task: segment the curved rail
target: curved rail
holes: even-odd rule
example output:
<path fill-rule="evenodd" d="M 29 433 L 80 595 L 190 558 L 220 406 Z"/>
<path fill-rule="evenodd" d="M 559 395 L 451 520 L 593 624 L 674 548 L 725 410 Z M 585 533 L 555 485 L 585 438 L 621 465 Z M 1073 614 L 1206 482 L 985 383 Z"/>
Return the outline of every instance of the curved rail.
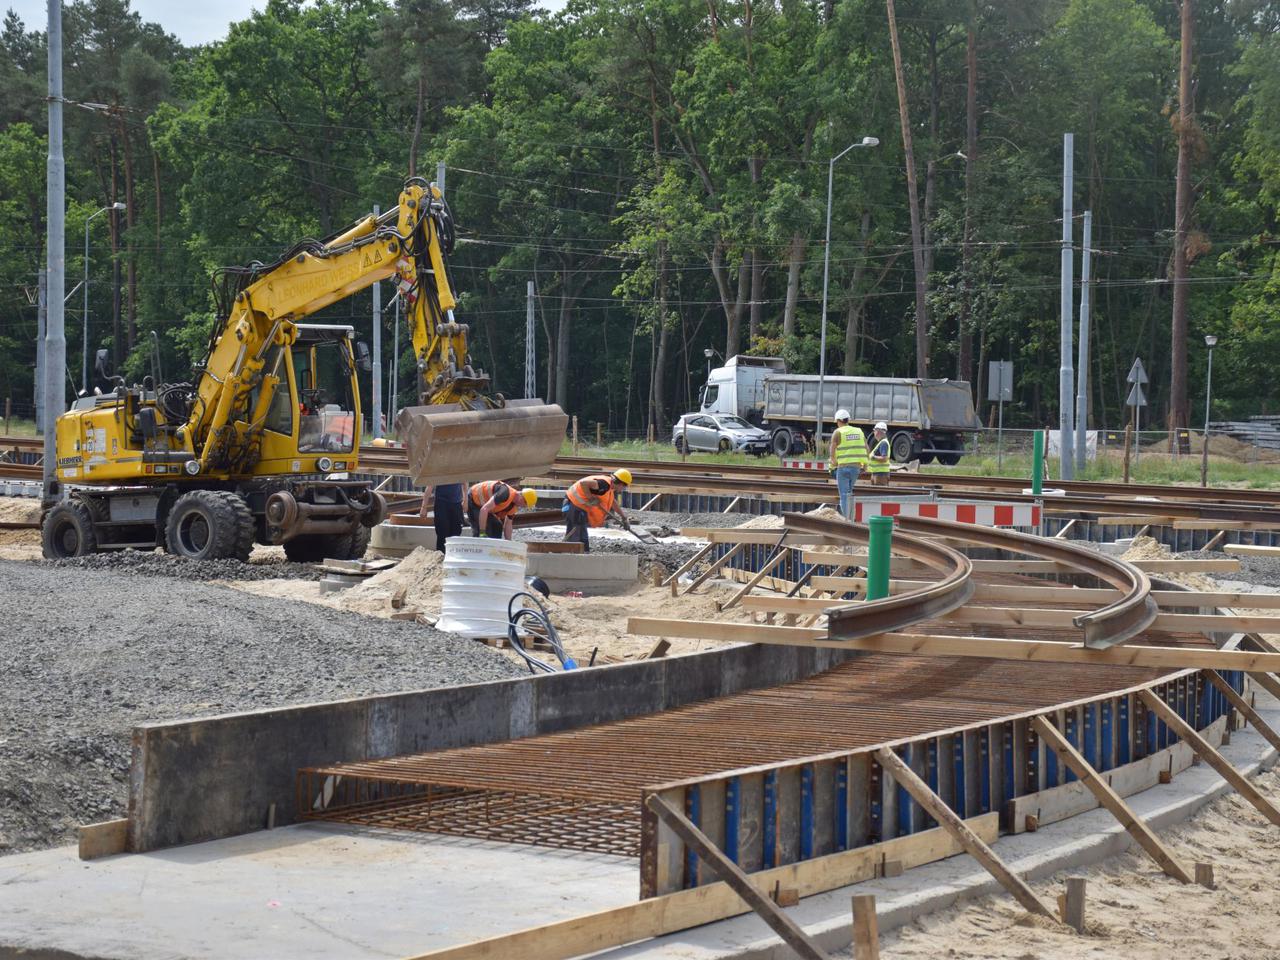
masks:
<path fill-rule="evenodd" d="M 877 600 L 834 606 L 826 611 L 829 633 L 842 639 L 851 639 L 899 630 L 913 624 L 933 619 L 962 606 L 972 597 L 974 590 L 971 580 L 972 564 L 966 556 L 940 543 L 901 534 L 894 538 L 894 549 L 901 554 L 925 564 L 943 574 L 941 579 L 924 587 Z M 789 512 L 783 516 L 787 529 L 822 535 L 832 540 L 864 545 L 869 540 L 869 528 L 865 525 Z"/>
<path fill-rule="evenodd" d="M 895 517 L 895 524 L 899 529 L 964 542 L 979 544 L 1058 562 L 1112 585 L 1124 594 L 1121 598 L 1108 605 L 1073 618 L 1073 624 L 1084 631 L 1084 643 L 1088 648 L 1103 649 L 1124 642 L 1139 634 L 1153 623 L 1158 611 L 1156 603 L 1150 596 L 1151 584 L 1146 574 L 1131 563 L 1069 542 L 1037 537 L 1012 531 L 917 517 Z"/>

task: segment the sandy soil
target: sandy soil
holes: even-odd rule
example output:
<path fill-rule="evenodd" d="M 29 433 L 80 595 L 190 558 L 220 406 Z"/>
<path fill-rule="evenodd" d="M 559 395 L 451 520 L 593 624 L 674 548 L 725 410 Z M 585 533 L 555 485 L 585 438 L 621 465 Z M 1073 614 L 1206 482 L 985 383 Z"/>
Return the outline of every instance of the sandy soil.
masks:
<path fill-rule="evenodd" d="M 1172 955 L 1228 960 L 1277 960 L 1280 956 L 1280 830 L 1274 829 L 1246 801 L 1231 793 L 1185 824 L 1161 836 L 1185 862 L 1212 862 L 1218 889 L 1184 886 L 1164 876 L 1141 851 L 1132 851 L 1092 869 L 1071 875 L 1087 877 L 1086 932 L 1082 937 L 1064 928 L 1029 918 L 1010 897 L 984 898 L 963 907 L 933 914 L 882 938 L 881 956 L 889 960 L 934 960 L 940 958 L 1011 960 L 1099 960 L 1167 960 Z M 1052 902 L 1065 889 L 1065 874 L 1032 886 L 1041 897 Z M 1262 792 L 1273 798 L 1280 796 L 1280 775 L 1274 770 L 1256 780 Z"/>
<path fill-rule="evenodd" d="M 10 530 L 0 529 L 0 559 L 28 560 L 37 559 L 40 555 L 40 534 L 38 529 L 18 529 Z M 0 497 L 0 521 L 7 522 L 40 521 L 40 502 L 34 498 Z"/>

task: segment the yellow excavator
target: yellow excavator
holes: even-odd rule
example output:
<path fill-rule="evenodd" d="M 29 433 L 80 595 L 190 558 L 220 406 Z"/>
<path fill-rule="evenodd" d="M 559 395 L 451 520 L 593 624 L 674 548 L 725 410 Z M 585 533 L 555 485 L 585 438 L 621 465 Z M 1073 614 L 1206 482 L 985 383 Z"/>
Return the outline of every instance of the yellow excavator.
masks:
<path fill-rule="evenodd" d="M 366 345 L 355 341 L 352 327 L 302 322 L 316 312 L 381 280 L 393 278 L 407 306 L 417 364 L 420 404 L 398 420 L 416 480 L 432 483 L 534 474 L 550 466 L 563 440 L 568 417 L 557 406 L 490 395 L 490 378 L 470 362 L 467 324 L 457 322 L 447 262 L 455 233 L 448 208 L 437 186 L 415 177 L 407 182 L 395 208 L 360 220 L 328 241 L 304 240 L 272 263 L 223 268 L 213 275 L 217 314 L 205 360 L 191 381 L 161 383 L 158 370 L 133 387 L 106 369 L 106 351 L 98 351 L 97 373 L 115 388 L 78 399 L 56 423 L 58 504 L 46 513 L 42 534 L 45 557 L 64 558 L 106 550 L 164 548 L 171 553 L 196 559 L 248 558 L 254 543 L 280 544 L 292 561 L 362 557 L 372 528 L 384 519 L 387 504 L 368 481 L 357 478 L 362 419 L 357 371 L 371 369 Z"/>

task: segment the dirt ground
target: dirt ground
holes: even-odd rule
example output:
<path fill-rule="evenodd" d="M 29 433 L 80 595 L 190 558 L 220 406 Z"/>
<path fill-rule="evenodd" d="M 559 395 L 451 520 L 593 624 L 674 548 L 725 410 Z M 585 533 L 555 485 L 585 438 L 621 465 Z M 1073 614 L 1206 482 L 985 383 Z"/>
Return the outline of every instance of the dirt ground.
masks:
<path fill-rule="evenodd" d="M 1213 863 L 1217 889 L 1185 886 L 1165 876 L 1143 852 L 1132 850 L 1097 867 L 1069 875 L 1086 877 L 1086 933 L 1080 936 L 1063 927 L 1030 918 L 1010 897 L 984 898 L 955 909 L 935 913 L 882 938 L 881 956 L 889 960 L 933 960 L 937 958 L 1009 960 L 1167 960 L 1172 956 L 1193 956 L 1216 960 L 1276 960 L 1280 957 L 1280 833 L 1234 792 L 1211 805 L 1186 824 L 1161 834 L 1163 839 L 1184 862 Z M 1032 886 L 1043 899 L 1053 902 L 1065 889 L 1066 873 Z M 1280 799 L 1280 774 L 1273 770 L 1255 781 L 1265 795 Z"/>

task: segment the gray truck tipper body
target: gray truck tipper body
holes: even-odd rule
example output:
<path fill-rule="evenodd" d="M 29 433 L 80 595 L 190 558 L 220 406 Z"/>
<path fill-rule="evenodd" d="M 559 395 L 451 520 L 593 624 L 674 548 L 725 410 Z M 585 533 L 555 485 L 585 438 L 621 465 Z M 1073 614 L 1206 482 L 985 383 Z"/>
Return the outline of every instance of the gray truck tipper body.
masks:
<path fill-rule="evenodd" d="M 836 376 L 826 378 L 822 393 L 824 437 L 835 427 L 834 413 L 841 408 L 849 411 L 852 423 L 869 434 L 876 421 L 886 422 L 894 460 L 915 460 L 957 463 L 964 449 L 964 434 L 980 428 L 967 382 L 946 380 Z M 773 432 L 773 450 L 780 455 L 811 447 L 818 410 L 819 377 L 785 373 L 785 365 L 776 358 L 737 357 L 710 373 L 701 404 L 704 412 L 734 413 Z"/>

